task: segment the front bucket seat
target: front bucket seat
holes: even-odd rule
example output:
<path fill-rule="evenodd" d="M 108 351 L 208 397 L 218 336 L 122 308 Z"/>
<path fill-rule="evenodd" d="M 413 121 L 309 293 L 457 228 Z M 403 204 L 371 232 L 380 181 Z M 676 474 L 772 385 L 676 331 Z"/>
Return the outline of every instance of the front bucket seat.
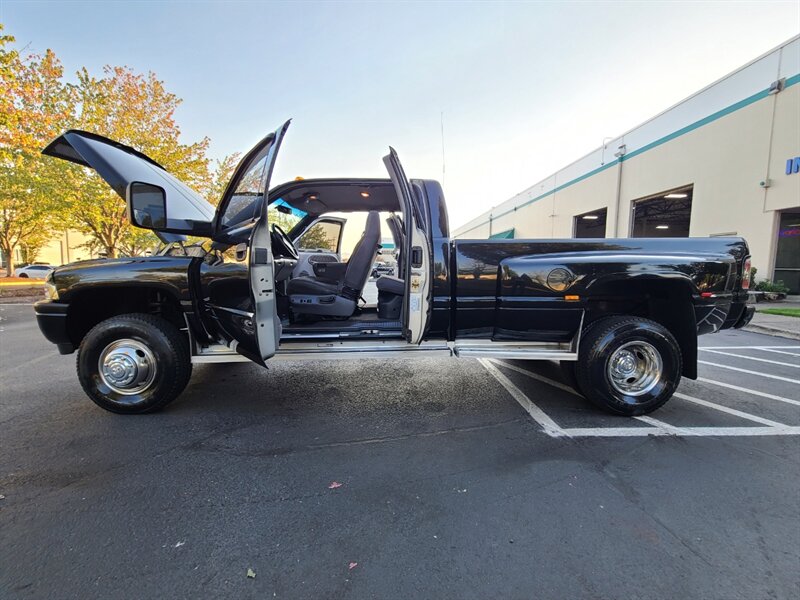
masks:
<path fill-rule="evenodd" d="M 375 260 L 380 246 L 380 219 L 378 211 L 370 211 L 367 216 L 365 229 L 348 260 L 345 274 L 341 282 L 337 282 L 310 276 L 295 277 L 289 281 L 287 290 L 292 310 L 295 314 L 302 314 L 326 316 L 349 317 L 354 312 Z"/>

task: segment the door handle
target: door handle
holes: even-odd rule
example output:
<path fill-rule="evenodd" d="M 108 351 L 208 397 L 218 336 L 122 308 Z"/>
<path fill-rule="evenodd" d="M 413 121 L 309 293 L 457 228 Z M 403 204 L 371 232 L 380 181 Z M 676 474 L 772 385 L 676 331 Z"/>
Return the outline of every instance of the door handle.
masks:
<path fill-rule="evenodd" d="M 418 268 L 422 267 L 423 263 L 423 252 L 421 247 L 416 246 L 411 249 L 411 266 L 414 268 Z"/>

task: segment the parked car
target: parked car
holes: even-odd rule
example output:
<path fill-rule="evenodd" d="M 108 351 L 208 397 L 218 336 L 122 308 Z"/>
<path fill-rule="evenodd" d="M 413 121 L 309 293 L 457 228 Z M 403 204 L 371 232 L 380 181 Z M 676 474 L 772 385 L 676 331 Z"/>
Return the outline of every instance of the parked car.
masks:
<path fill-rule="evenodd" d="M 162 408 L 179 395 L 189 380 L 193 364 L 247 360 L 263 365 L 271 359 L 449 356 L 556 360 L 571 364 L 579 390 L 593 403 L 617 415 L 641 415 L 657 409 L 671 397 L 682 377 L 697 378 L 697 336 L 748 323 L 755 308 L 747 304 L 750 263 L 748 246 L 742 238 L 477 240 L 451 239 L 442 187 L 435 180 L 407 179 L 394 149 L 384 158 L 388 179 L 345 178 L 290 181 L 270 188 L 270 175 L 289 122 L 262 140 L 242 159 L 216 209 L 148 157 L 129 147 L 91 133 L 69 130 L 46 147 L 43 153 L 94 168 L 127 203 L 130 222 L 171 241 L 168 250 L 155 256 L 87 261 L 57 268 L 45 281 L 46 300 L 34 305 L 40 330 L 64 355 L 78 350 L 77 375 L 88 396 L 101 407 L 117 413 L 144 413 Z M 314 262 L 295 246 L 301 235 L 322 222 L 341 235 L 342 219 L 331 214 L 366 212 L 365 230 L 346 264 L 335 253 L 314 251 Z M 377 308 L 366 308 L 360 299 L 380 246 L 380 213 L 390 213 L 401 277 L 380 276 Z M 187 253 L 175 234 L 205 237 L 206 242 Z M 286 232 L 274 220 L 293 223 Z"/>
<path fill-rule="evenodd" d="M 374 279 L 378 279 L 379 277 L 387 275 L 390 276 L 394 276 L 396 269 L 396 265 L 384 262 L 380 262 L 376 261 L 373 265 L 370 277 Z"/>
<path fill-rule="evenodd" d="M 32 264 L 16 269 L 16 276 L 22 278 L 45 279 L 48 274 L 56 267 L 48 264 Z"/>

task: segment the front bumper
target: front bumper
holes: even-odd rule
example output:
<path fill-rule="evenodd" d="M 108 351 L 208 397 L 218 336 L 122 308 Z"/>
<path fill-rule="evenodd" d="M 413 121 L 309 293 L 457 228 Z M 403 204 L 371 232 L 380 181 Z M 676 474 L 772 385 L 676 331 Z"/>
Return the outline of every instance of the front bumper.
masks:
<path fill-rule="evenodd" d="M 65 304 L 43 300 L 34 304 L 34 309 L 38 325 L 45 338 L 49 341 L 57 345 L 60 354 L 69 354 L 74 352 L 75 348 L 70 339 L 67 328 L 67 322 L 68 304 Z"/>

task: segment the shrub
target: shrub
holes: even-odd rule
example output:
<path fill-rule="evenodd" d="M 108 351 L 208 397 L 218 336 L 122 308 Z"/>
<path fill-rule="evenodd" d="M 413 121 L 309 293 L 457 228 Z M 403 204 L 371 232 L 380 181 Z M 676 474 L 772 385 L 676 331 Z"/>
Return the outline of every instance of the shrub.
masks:
<path fill-rule="evenodd" d="M 768 280 L 762 280 L 755 285 L 755 290 L 758 291 L 773 293 L 780 293 L 785 294 L 789 292 L 789 288 L 786 286 L 782 280 L 780 280 L 774 283 Z"/>

